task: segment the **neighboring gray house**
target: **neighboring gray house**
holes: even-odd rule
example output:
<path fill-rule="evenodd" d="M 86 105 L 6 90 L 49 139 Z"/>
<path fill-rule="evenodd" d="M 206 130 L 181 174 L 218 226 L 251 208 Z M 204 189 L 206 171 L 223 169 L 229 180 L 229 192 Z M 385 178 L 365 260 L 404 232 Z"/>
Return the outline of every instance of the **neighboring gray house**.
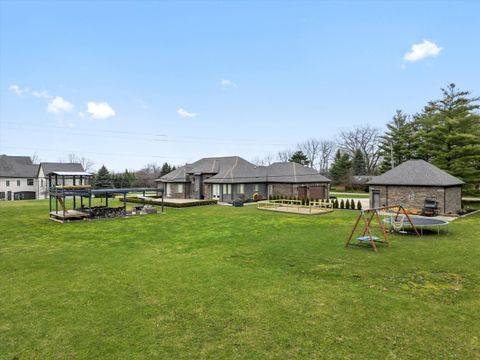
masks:
<path fill-rule="evenodd" d="M 257 166 L 237 156 L 225 157 L 203 158 L 191 164 L 187 164 L 156 180 L 159 187 L 163 186 L 167 198 L 204 199 L 216 199 L 227 202 L 237 198 L 245 199 L 260 198 L 266 198 L 270 195 L 297 196 L 301 198 L 327 198 L 329 194 L 329 188 L 330 180 L 320 174 L 315 170 L 296 163 L 275 163 L 269 166 Z"/>
<path fill-rule="evenodd" d="M 0 155 L 0 200 L 12 200 L 43 199 L 48 197 L 48 187 L 46 175 L 51 172 L 57 171 L 72 172 L 83 172 L 84 170 L 81 164 L 77 163 L 59 163 L 43 162 L 39 164 L 33 164 L 31 158 L 27 156 L 16 156 Z M 66 185 L 72 185 L 68 181 Z"/>
<path fill-rule="evenodd" d="M 422 209 L 426 198 L 433 198 L 437 200 L 438 204 L 439 212 L 445 214 L 454 214 L 461 210 L 462 186 L 464 182 L 431 164 L 423 160 L 410 160 L 403 163 L 382 175 L 375 177 L 368 182 L 369 187 L 370 207 L 377 208 L 381 206 L 396 205 L 401 205 L 409 209 Z"/>
<path fill-rule="evenodd" d="M 37 174 L 38 174 L 39 165 L 33 164 L 31 158 L 27 156 L 16 156 L 0 155 L 0 200 L 11 200 L 36 199 L 38 188 Z"/>

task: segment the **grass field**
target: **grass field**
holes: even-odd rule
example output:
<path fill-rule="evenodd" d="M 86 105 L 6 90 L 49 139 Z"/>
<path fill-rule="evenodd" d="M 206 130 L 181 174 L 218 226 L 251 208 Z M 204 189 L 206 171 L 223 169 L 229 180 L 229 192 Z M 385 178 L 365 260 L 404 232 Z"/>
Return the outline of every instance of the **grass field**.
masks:
<path fill-rule="evenodd" d="M 263 212 L 251 206 L 240 208 L 213 206 L 166 210 L 165 214 L 61 224 L 48 221 L 48 203 L 44 201 L 0 202 L 0 359 L 193 359 L 270 359 L 478 359 L 480 354 L 480 215 L 474 215 L 451 223 L 449 235 L 416 237 L 392 235 L 392 248 L 380 248 L 379 254 L 365 249 L 345 249 L 343 244 L 353 224 L 355 212 L 339 211 L 317 217 Z"/>

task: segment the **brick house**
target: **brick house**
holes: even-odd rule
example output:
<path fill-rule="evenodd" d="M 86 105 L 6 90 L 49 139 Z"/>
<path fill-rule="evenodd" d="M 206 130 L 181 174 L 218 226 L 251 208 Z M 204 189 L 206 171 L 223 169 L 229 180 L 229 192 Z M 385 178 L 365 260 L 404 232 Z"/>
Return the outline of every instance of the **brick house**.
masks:
<path fill-rule="evenodd" d="M 217 199 L 224 202 L 228 202 L 238 198 L 246 200 L 256 197 L 266 198 L 270 195 L 292 196 L 316 198 L 327 198 L 329 194 L 330 180 L 320 174 L 315 170 L 296 163 L 275 163 L 268 166 L 257 166 L 237 156 L 223 157 L 203 158 L 191 164 L 187 164 L 156 180 L 159 187 L 163 187 L 167 198 L 198 199 Z"/>
<path fill-rule="evenodd" d="M 455 214 L 461 210 L 462 186 L 464 182 L 431 164 L 423 160 L 409 160 L 381 175 L 375 177 L 368 182 L 369 188 L 370 208 L 377 208 L 381 206 L 396 205 L 401 205 L 406 208 L 419 210 L 423 208 L 424 202 L 426 198 L 433 198 L 437 200 L 439 212 L 445 214 Z"/>

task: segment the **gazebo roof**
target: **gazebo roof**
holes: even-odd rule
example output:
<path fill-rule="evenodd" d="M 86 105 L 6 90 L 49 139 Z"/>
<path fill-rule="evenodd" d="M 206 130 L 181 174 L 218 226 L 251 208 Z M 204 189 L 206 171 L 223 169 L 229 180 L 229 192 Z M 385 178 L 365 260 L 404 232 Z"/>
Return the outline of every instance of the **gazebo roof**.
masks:
<path fill-rule="evenodd" d="M 417 186 L 438 186 L 442 187 L 453 186 L 460 186 L 464 184 L 464 182 L 433 165 L 423 160 L 408 160 L 383 174 L 375 177 L 366 184 L 371 185 L 394 185 Z"/>

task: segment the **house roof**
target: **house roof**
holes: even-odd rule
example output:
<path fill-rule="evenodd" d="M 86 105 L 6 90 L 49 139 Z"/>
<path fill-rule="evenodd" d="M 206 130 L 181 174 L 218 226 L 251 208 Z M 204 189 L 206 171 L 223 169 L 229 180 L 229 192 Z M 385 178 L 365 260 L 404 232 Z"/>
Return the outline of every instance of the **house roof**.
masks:
<path fill-rule="evenodd" d="M 204 181 L 206 183 L 246 183 L 263 182 L 265 181 L 266 169 L 264 166 L 257 166 L 240 157 L 227 157 L 229 158 L 217 159 L 219 170 L 217 174 Z"/>
<path fill-rule="evenodd" d="M 368 182 L 368 185 L 399 185 L 422 186 L 455 186 L 464 184 L 464 182 L 431 164 L 423 160 L 409 160 L 379 176 L 377 176 Z"/>
<path fill-rule="evenodd" d="M 16 156 L 0 155 L 0 177 L 32 178 L 37 176 L 39 166 L 32 163 L 30 157 L 26 156 Z"/>
<path fill-rule="evenodd" d="M 59 171 L 55 171 L 47 174 L 45 175 L 49 175 L 68 176 L 90 176 L 93 174 L 86 172 L 79 172 L 81 171 L 73 172 Z"/>
<path fill-rule="evenodd" d="M 178 168 L 163 176 L 158 179 L 156 179 L 156 181 L 163 182 L 186 182 L 188 181 L 187 177 L 188 175 L 187 171 L 191 165 L 187 164 L 187 165 L 179 167 Z"/>
<path fill-rule="evenodd" d="M 64 163 L 46 162 L 42 162 L 41 161 L 40 166 L 42 168 L 45 175 L 50 173 L 57 172 L 84 172 L 83 166 L 79 163 Z"/>
<path fill-rule="evenodd" d="M 274 163 L 267 167 L 268 182 L 295 183 L 330 182 L 330 180 L 324 176 L 318 173 L 315 169 L 307 167 L 297 163 L 291 162 L 277 162 L 279 163 Z"/>
<path fill-rule="evenodd" d="M 212 174 L 212 176 L 204 181 L 206 183 L 248 183 L 271 182 L 301 183 L 304 182 L 330 182 L 330 180 L 320 174 L 315 170 L 296 163 L 287 162 L 285 163 L 275 163 L 269 166 L 257 166 L 238 156 L 227 157 L 203 158 L 194 163 L 185 165 L 158 179 L 159 182 L 189 182 L 188 175 L 205 174 Z"/>

